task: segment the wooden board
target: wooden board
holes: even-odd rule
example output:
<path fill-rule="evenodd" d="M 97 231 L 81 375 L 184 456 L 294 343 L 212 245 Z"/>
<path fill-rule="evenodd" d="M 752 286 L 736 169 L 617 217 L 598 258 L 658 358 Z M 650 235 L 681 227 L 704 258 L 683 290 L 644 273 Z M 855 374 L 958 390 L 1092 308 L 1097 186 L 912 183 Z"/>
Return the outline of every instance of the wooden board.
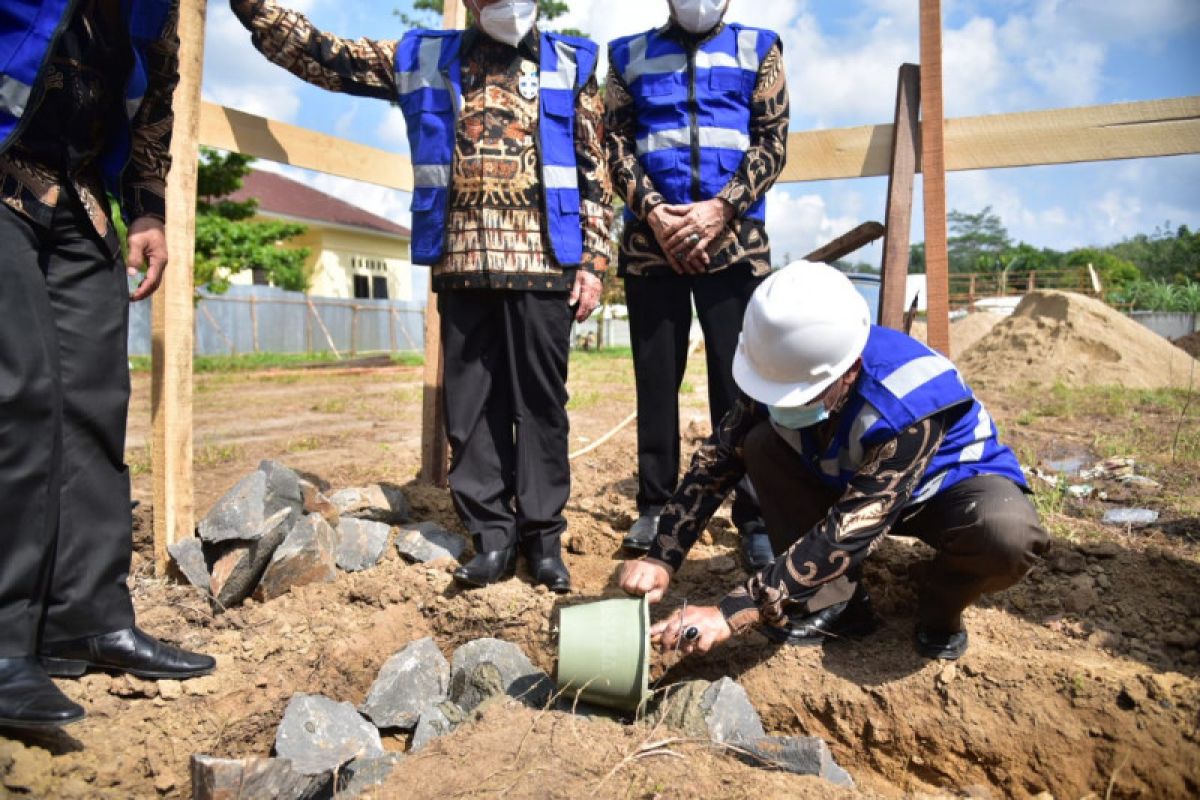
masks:
<path fill-rule="evenodd" d="M 961 118 L 945 121 L 944 141 L 946 170 L 953 171 L 1061 164 L 1200 153 L 1200 96 L 1140 102 Z M 880 125 L 791 133 L 788 142 L 788 160 L 779 182 L 799 182 L 888 175 L 890 168 L 894 125 Z"/>
<path fill-rule="evenodd" d="M 205 102 L 201 109 L 200 143 L 207 146 L 238 152 L 267 160 L 405 191 L 412 191 L 413 179 L 411 160 L 404 156 L 291 125 Z"/>
<path fill-rule="evenodd" d="M 948 282 L 947 223 L 942 69 L 941 0 L 920 0 L 922 135 L 921 158 L 923 171 L 927 305 L 927 343 L 950 357 Z"/>
<path fill-rule="evenodd" d="M 192 367 L 195 317 L 193 275 L 196 191 L 198 172 L 197 148 L 206 4 L 205 0 L 182 0 L 180 7 L 179 83 L 174 93 L 174 127 L 171 150 L 172 167 L 168 177 L 166 202 L 169 263 L 163 283 L 152 300 L 152 414 L 153 436 L 152 459 L 155 569 L 159 576 L 165 575 L 169 566 L 168 544 L 193 535 L 195 524 L 193 465 Z"/>
<path fill-rule="evenodd" d="M 909 264 L 914 184 L 918 161 L 920 90 L 920 67 L 906 63 L 899 70 L 895 120 L 895 132 L 888 189 L 883 260 L 882 259 L 879 317 L 879 324 L 899 331 L 904 326 L 906 286 Z"/>

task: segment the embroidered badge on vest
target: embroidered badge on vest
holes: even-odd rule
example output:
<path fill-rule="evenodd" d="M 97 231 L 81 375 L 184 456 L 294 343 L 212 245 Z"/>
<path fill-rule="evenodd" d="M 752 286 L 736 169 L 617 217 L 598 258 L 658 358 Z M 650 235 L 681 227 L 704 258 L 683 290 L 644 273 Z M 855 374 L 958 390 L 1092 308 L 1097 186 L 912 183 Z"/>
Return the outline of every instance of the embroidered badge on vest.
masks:
<path fill-rule="evenodd" d="M 527 100 L 533 100 L 537 98 L 539 92 L 540 84 L 537 65 L 528 61 L 523 61 L 520 66 L 521 74 L 518 80 L 518 89 L 521 96 Z"/>

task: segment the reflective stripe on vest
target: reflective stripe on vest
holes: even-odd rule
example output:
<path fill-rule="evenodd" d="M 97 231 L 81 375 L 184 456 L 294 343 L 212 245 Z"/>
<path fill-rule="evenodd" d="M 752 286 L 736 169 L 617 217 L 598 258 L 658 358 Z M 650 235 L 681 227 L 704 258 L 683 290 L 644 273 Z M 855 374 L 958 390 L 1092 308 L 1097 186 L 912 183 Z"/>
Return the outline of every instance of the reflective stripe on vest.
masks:
<path fill-rule="evenodd" d="M 463 32 L 414 30 L 404 36 L 397 51 L 396 74 L 400 105 L 405 115 L 414 168 L 412 260 L 416 263 L 433 265 L 442 258 L 444 248 L 458 115 L 462 107 L 460 50 Z M 537 141 L 549 239 L 559 266 L 574 266 L 582 260 L 583 239 L 580 216 L 581 202 L 574 136 L 576 94 L 591 77 L 596 66 L 596 46 L 585 40 L 542 32 L 539 44 L 539 107 Z"/>
<path fill-rule="evenodd" d="M 0 15 L 0 53 L 5 53 L 7 61 L 0 78 L 0 153 L 4 150 L 17 135 L 21 120 L 29 110 L 29 101 L 61 33 L 68 23 L 72 4 L 67 0 L 42 0 L 35 3 L 17 3 Z M 132 68 L 125 78 L 126 92 L 124 107 L 127 122 L 131 122 L 140 109 L 148 85 L 147 62 L 149 49 L 161 38 L 172 4 L 171 0 L 122 0 L 120 8 L 128 31 L 132 54 Z M 107 191 L 119 197 L 121 175 L 130 159 L 132 132 L 127 124 L 111 132 L 98 161 Z"/>
<path fill-rule="evenodd" d="M 995 474 L 1007 477 L 1023 487 L 1025 483 L 1019 464 L 1010 449 L 999 443 L 995 426 L 988 412 L 975 398 L 949 360 L 903 334 L 875 326 L 863 354 L 863 370 L 853 394 L 841 413 L 837 432 L 825 450 L 821 450 L 813 430 L 793 431 L 772 423 L 777 433 L 803 457 L 803 461 L 827 487 L 843 492 L 864 464 L 865 455 L 870 449 L 895 438 L 913 424 L 953 407 L 964 408 L 947 433 L 907 504 L 912 505 L 923 502 L 963 480 L 980 474 Z"/>
<path fill-rule="evenodd" d="M 661 194 L 671 203 L 688 203 L 715 197 L 736 174 L 751 143 L 752 96 L 762 62 L 778 40 L 776 33 L 730 23 L 692 52 L 672 36 L 658 29 L 614 41 L 610 46 L 610 59 L 631 93 L 636 113 L 636 145 L 640 163 Z M 746 212 L 750 219 L 765 220 L 765 199 L 761 199 Z"/>

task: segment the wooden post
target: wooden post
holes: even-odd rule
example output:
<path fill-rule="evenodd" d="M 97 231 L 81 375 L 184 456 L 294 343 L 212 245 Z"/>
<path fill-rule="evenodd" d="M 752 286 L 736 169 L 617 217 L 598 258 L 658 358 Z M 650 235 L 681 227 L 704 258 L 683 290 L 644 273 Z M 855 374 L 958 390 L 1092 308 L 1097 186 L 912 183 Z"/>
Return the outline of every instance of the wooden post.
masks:
<path fill-rule="evenodd" d="M 969 309 L 973 312 L 975 309 L 975 305 L 977 292 L 976 281 L 977 277 L 975 273 L 970 274 L 969 290 Z"/>
<path fill-rule="evenodd" d="M 1027 283 L 1027 292 L 1031 292 L 1035 291 L 1037 286 L 1036 279 L 1036 271 L 1032 271 L 1028 274 Z"/>
<path fill-rule="evenodd" d="M 881 272 L 880 315 L 879 324 L 899 331 L 904 324 L 907 277 L 910 260 L 910 244 L 914 182 L 917 165 L 917 151 L 919 131 L 918 115 L 920 107 L 920 67 L 910 64 L 903 64 L 899 71 L 892 154 L 885 224 L 884 252 Z"/>
<path fill-rule="evenodd" d="M 440 332 L 440 317 L 437 307 L 437 299 L 432 287 L 432 269 L 425 313 L 424 372 L 424 382 L 422 416 L 422 480 L 439 487 L 445 487 L 448 482 L 449 456 L 443 404 L 444 366 Z M 466 23 L 466 12 L 461 0 L 444 0 L 443 28 L 447 30 L 462 28 Z"/>
<path fill-rule="evenodd" d="M 942 63 L 942 33 L 941 0 L 920 0 L 920 41 L 922 113 L 922 162 L 924 199 L 928 344 L 950 357 L 948 266 Z"/>
<path fill-rule="evenodd" d="M 357 354 L 358 313 L 360 307 L 357 305 L 351 305 L 351 312 L 350 335 L 350 342 L 349 351 L 352 358 Z"/>
<path fill-rule="evenodd" d="M 181 0 L 179 26 L 179 81 L 173 100 L 175 118 L 171 149 L 172 165 L 168 180 L 166 201 L 169 265 L 162 285 L 152 301 L 152 343 L 153 365 L 152 385 L 154 550 L 156 575 L 166 575 L 169 563 L 168 544 L 194 534 L 193 442 L 192 409 L 194 329 L 193 276 L 196 189 L 198 173 L 198 140 L 206 0 Z"/>

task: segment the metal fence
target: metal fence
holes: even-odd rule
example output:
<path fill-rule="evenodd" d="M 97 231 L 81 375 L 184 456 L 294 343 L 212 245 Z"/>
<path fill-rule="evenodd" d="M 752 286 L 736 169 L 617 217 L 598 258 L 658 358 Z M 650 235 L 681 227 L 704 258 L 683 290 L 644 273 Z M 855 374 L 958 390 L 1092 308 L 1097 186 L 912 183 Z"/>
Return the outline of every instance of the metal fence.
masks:
<path fill-rule="evenodd" d="M 424 301 L 408 301 L 322 298 L 266 287 L 246 287 L 234 286 L 225 295 L 204 295 L 197 303 L 195 329 L 195 355 L 233 355 L 255 353 L 336 353 L 343 356 L 367 352 L 424 352 Z M 151 319 L 149 302 L 131 306 L 129 355 L 149 355 L 151 351 Z"/>

